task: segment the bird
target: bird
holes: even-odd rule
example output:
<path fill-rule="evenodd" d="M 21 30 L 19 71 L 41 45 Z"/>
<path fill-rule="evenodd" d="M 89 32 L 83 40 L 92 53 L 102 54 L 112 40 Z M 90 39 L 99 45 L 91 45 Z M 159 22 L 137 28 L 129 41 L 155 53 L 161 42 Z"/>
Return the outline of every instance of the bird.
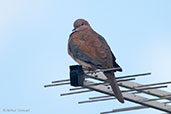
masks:
<path fill-rule="evenodd" d="M 90 70 L 104 69 L 115 68 L 120 68 L 113 71 L 104 72 L 104 74 L 107 78 L 107 80 L 110 84 L 113 92 L 115 96 L 119 102 L 124 103 L 124 99 L 122 94 L 119 88 L 115 78 L 114 72 L 118 71 L 122 72 L 122 68 L 120 67 L 116 61 L 116 58 L 112 52 L 107 42 L 104 38 L 104 37 L 99 34 L 93 30 L 93 29 L 90 25 L 87 20 L 80 18 L 75 21 L 73 25 L 74 27 L 74 28 L 69 36 L 68 43 L 68 53 L 77 63 Z"/>

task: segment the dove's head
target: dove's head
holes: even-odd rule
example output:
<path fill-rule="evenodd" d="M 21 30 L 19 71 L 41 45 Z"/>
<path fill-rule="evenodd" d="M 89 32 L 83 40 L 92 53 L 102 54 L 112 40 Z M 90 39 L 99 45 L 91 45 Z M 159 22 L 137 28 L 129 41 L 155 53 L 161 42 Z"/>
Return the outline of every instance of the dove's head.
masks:
<path fill-rule="evenodd" d="M 83 30 L 87 28 L 91 28 L 88 22 L 89 21 L 87 21 L 83 19 L 77 19 L 74 23 L 73 25 L 74 27 L 73 31 L 79 31 Z"/>

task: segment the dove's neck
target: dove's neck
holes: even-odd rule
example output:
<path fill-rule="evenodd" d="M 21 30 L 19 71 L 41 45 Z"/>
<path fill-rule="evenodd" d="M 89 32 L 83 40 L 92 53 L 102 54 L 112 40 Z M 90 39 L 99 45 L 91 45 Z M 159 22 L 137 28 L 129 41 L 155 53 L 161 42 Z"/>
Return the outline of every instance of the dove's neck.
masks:
<path fill-rule="evenodd" d="M 88 25 L 83 25 L 85 26 L 81 26 L 77 28 L 76 28 L 75 32 L 77 32 L 87 30 L 92 30 L 92 28 Z"/>

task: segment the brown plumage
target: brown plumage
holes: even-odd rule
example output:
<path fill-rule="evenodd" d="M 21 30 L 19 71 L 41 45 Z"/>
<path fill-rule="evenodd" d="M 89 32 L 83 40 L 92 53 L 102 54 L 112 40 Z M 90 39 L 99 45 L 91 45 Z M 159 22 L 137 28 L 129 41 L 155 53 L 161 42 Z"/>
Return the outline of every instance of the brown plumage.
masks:
<path fill-rule="evenodd" d="M 111 50 L 109 46 L 103 37 L 94 31 L 86 20 L 82 19 L 79 19 L 74 22 L 74 30 L 70 35 L 68 42 L 68 52 L 71 57 L 77 62 L 81 65 L 90 69 L 94 70 L 99 69 L 103 69 L 121 67 L 116 63 L 116 59 Z M 122 103 L 124 103 L 124 100 L 121 92 L 117 84 L 114 74 L 114 72 L 106 72 L 104 73 L 108 80 L 111 86 L 116 98 Z M 118 70 L 116 71 L 122 71 L 122 69 Z"/>

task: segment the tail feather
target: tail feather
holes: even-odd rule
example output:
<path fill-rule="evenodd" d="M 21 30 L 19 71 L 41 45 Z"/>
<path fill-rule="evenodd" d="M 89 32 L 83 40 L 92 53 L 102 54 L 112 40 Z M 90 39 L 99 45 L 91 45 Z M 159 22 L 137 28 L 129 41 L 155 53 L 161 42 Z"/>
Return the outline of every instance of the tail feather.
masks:
<path fill-rule="evenodd" d="M 108 82 L 109 82 L 111 86 L 115 96 L 118 100 L 119 101 L 122 103 L 124 103 L 124 100 L 121 92 L 118 86 L 115 78 L 114 73 L 105 73 L 106 78 L 107 76 Z"/>

